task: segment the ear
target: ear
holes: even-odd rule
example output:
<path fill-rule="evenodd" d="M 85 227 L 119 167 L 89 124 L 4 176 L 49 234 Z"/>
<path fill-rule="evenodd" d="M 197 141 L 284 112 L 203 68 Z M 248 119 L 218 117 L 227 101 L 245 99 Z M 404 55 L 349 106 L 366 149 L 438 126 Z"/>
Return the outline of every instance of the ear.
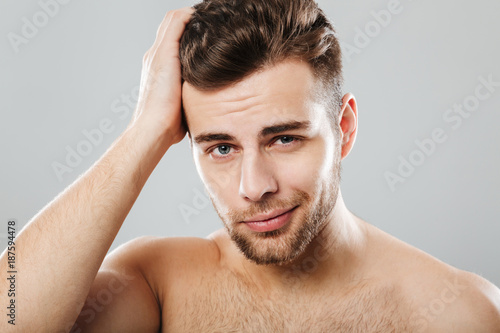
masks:
<path fill-rule="evenodd" d="M 339 127 L 341 131 L 340 135 L 341 147 L 341 159 L 344 159 L 349 153 L 352 149 L 356 138 L 358 125 L 358 117 L 357 104 L 355 98 L 351 93 L 348 93 L 342 97 L 342 105 L 339 117 Z"/>

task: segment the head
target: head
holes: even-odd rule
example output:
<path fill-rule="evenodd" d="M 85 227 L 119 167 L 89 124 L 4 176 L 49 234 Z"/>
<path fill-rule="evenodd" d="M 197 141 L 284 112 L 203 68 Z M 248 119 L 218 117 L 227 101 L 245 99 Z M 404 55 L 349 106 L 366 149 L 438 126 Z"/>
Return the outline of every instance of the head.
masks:
<path fill-rule="evenodd" d="M 342 71 L 340 47 L 331 23 L 312 0 L 212 0 L 194 5 L 196 11 L 181 40 L 180 54 L 183 82 L 183 104 L 196 166 L 216 209 L 232 239 L 247 258 L 258 264 L 285 264 L 298 257 L 327 224 L 335 206 L 339 191 L 341 159 L 347 155 L 355 137 L 355 102 L 351 95 L 342 97 Z M 261 232 L 252 231 L 245 222 L 260 219 L 263 214 L 287 211 L 285 224 L 277 230 Z M 348 122 L 342 126 L 343 112 L 347 109 L 351 112 Z"/>

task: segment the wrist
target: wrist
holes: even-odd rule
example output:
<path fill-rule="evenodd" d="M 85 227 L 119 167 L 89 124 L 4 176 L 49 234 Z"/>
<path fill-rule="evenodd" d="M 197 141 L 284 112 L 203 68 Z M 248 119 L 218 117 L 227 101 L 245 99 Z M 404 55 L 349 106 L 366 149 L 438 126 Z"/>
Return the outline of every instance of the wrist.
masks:
<path fill-rule="evenodd" d="M 147 121 L 139 117 L 130 123 L 125 132 L 134 137 L 137 142 L 145 146 L 144 149 L 165 153 L 175 142 L 171 131 L 157 122 Z"/>
<path fill-rule="evenodd" d="M 127 164 L 129 168 L 132 168 L 135 175 L 135 179 L 143 183 L 147 180 L 155 168 L 172 144 L 168 134 L 157 130 L 154 126 L 141 121 L 133 121 L 122 134 L 117 143 L 119 147 L 117 151 L 126 156 L 122 161 Z"/>

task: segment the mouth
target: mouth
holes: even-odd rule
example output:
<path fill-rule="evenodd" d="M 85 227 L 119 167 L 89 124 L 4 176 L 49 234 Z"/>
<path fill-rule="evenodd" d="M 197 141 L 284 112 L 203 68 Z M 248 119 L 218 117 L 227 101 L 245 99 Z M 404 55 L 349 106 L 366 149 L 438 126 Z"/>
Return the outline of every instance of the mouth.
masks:
<path fill-rule="evenodd" d="M 267 232 L 279 229 L 286 225 L 290 220 L 293 213 L 298 206 L 288 209 L 275 210 L 269 213 L 263 214 L 259 214 L 249 219 L 242 222 L 250 229 L 256 232 Z"/>

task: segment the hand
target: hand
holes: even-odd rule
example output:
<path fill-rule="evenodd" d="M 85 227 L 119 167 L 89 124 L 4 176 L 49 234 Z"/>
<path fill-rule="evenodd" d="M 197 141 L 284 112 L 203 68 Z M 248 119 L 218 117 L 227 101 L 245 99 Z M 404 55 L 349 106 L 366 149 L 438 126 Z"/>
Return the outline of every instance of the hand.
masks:
<path fill-rule="evenodd" d="M 179 49 L 181 36 L 194 11 L 193 7 L 186 7 L 180 9 L 169 11 L 165 16 L 157 31 L 156 39 L 153 45 L 144 55 L 138 104 L 129 127 L 139 122 L 146 125 L 148 129 L 158 130 L 160 134 L 168 136 L 170 144 L 175 144 L 182 140 L 187 132 L 182 120 L 181 105 L 181 67 L 179 57 Z"/>

